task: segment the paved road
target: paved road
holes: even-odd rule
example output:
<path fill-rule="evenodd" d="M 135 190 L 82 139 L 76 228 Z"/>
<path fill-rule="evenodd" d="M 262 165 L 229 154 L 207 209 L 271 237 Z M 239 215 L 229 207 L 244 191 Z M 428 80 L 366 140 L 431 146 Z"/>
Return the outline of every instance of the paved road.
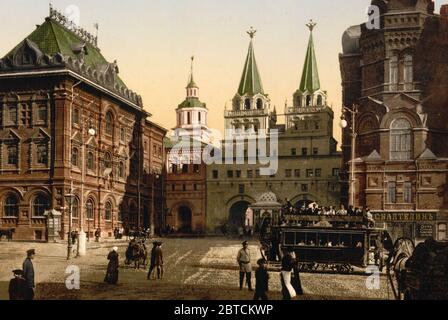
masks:
<path fill-rule="evenodd" d="M 126 241 L 100 244 L 91 243 L 87 256 L 67 262 L 66 258 L 66 248 L 64 244 L 37 244 L 0 242 L 0 299 L 7 299 L 7 284 L 11 276 L 11 270 L 20 267 L 24 257 L 24 252 L 32 246 L 37 252 L 35 263 L 38 287 L 36 291 L 37 299 L 160 299 L 215 300 L 219 299 L 242 300 L 251 299 L 253 294 L 238 289 L 238 270 L 235 260 L 241 241 L 217 238 L 207 239 L 166 239 L 163 246 L 165 267 L 165 279 L 160 281 L 146 280 L 146 270 L 135 270 L 130 267 L 124 266 L 123 259 L 127 245 Z M 305 295 L 298 299 L 389 299 L 386 279 L 382 277 L 380 290 L 366 290 L 366 276 L 354 275 L 314 274 L 303 274 L 302 279 Z M 114 245 L 118 246 L 121 260 L 120 279 L 117 287 L 111 287 L 103 282 L 107 262 L 106 257 L 108 252 Z M 70 291 L 65 288 L 65 270 L 68 265 L 77 265 L 81 271 L 81 290 Z M 279 274 L 271 271 L 270 298 L 281 300 Z M 259 257 L 257 242 L 253 240 L 250 247 L 254 263 Z"/>

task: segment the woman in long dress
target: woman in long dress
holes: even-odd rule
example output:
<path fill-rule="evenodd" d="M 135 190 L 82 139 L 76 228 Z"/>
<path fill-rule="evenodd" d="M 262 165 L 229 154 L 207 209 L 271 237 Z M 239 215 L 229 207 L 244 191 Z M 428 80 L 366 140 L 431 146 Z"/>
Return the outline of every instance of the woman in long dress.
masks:
<path fill-rule="evenodd" d="M 112 251 L 109 253 L 107 258 L 109 261 L 107 269 L 107 272 L 104 281 L 108 283 L 109 284 L 117 284 L 118 280 L 118 276 L 119 270 L 118 272 L 119 265 L 119 261 L 118 248 L 114 247 Z"/>

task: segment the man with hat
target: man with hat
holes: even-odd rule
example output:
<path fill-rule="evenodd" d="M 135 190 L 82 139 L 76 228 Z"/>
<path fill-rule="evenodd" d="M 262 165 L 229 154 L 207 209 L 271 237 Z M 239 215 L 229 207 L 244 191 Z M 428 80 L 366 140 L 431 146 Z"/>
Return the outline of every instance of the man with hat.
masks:
<path fill-rule="evenodd" d="M 34 267 L 32 262 L 32 258 L 33 260 L 35 255 L 35 249 L 31 249 L 27 251 L 27 257 L 23 263 L 23 273 L 26 283 L 26 287 L 25 300 L 33 300 L 34 298 L 34 290 L 35 286 L 34 275 Z"/>
<path fill-rule="evenodd" d="M 9 287 L 9 299 L 12 300 L 25 300 L 25 297 L 27 288 L 26 281 L 23 276 L 23 271 L 19 269 L 15 270 L 13 270 L 13 272 L 14 278 L 10 280 Z"/>
<path fill-rule="evenodd" d="M 237 257 L 237 261 L 239 265 L 240 271 L 240 290 L 244 289 L 243 288 L 244 278 L 246 275 L 246 280 L 248 287 L 249 291 L 253 291 L 251 281 L 251 276 L 252 270 L 250 252 L 248 248 L 248 243 L 249 242 L 245 241 L 242 243 L 243 247 L 243 248 L 239 250 Z"/>

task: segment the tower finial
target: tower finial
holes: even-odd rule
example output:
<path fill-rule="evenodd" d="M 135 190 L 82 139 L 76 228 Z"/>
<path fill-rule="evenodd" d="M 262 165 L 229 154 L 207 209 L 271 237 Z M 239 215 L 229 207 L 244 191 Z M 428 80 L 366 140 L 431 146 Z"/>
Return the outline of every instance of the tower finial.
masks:
<path fill-rule="evenodd" d="M 251 37 L 249 38 L 253 39 L 257 31 L 257 30 L 254 29 L 253 26 L 251 26 L 249 31 L 247 31 L 247 34 Z"/>
<path fill-rule="evenodd" d="M 312 32 L 317 24 L 318 23 L 314 22 L 311 18 L 310 21 L 308 24 L 305 25 L 309 28 L 310 32 Z"/>

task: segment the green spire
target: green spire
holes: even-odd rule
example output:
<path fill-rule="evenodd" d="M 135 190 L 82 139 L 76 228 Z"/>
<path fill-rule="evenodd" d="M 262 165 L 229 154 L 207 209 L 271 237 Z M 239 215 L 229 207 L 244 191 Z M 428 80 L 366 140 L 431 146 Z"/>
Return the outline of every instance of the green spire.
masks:
<path fill-rule="evenodd" d="M 238 94 L 242 96 L 243 95 L 248 94 L 252 95 L 257 94 L 264 94 L 261 78 L 259 73 L 255 57 L 253 46 L 253 39 L 257 31 L 252 28 L 247 32 L 251 39 L 249 47 L 248 53 L 243 72 L 241 80 L 238 91 Z"/>
<path fill-rule="evenodd" d="M 311 20 L 307 25 L 310 30 L 310 35 L 307 52 L 300 85 L 299 89 L 303 92 L 307 91 L 312 93 L 320 89 L 320 83 L 317 64 L 315 51 L 314 48 L 313 34 L 312 34 L 314 27 L 317 25 Z"/>
<path fill-rule="evenodd" d="M 192 56 L 191 59 L 191 68 L 189 82 L 187 86 L 187 88 L 198 88 L 198 87 L 194 81 L 193 70 L 194 62 L 194 58 L 196 57 Z"/>

